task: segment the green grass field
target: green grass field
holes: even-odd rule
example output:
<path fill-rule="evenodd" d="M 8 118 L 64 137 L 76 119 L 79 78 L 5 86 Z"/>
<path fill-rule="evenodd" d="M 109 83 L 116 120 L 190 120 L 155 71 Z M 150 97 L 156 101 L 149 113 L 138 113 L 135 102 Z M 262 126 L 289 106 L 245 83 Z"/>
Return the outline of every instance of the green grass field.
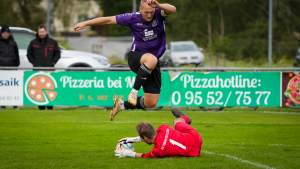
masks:
<path fill-rule="evenodd" d="M 260 108 L 256 111 L 248 108 L 227 108 L 220 112 L 205 112 L 198 109 L 192 109 L 184 110 L 193 120 L 192 126 L 199 132 L 203 139 L 203 145 L 200 157 L 184 158 L 143 159 L 125 158 L 118 158 L 114 156 L 114 150 L 119 138 L 136 136 L 135 126 L 141 121 L 150 121 L 156 128 L 162 124 L 172 125 L 174 118 L 168 109 L 160 111 L 126 111 L 120 112 L 113 122 L 109 121 L 109 112 L 100 108 L 84 108 L 64 110 L 58 107 L 53 111 L 40 111 L 35 108 L 22 108 L 18 111 L 11 109 L 0 111 L 0 168 L 98 168 L 161 168 L 165 169 L 172 168 L 289 168 L 300 168 L 300 109 L 270 108 Z M 142 143 L 134 143 L 137 152 L 144 153 L 151 151 L 152 146 Z"/>

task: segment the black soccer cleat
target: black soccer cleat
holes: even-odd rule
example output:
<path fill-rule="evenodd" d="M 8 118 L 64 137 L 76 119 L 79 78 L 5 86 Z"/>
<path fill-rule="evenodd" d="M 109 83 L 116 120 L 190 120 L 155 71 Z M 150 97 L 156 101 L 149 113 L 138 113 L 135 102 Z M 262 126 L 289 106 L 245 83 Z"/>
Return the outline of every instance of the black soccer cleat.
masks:
<path fill-rule="evenodd" d="M 174 108 L 171 110 L 173 115 L 177 118 L 180 118 L 182 116 L 187 116 L 189 120 L 189 124 L 191 124 L 192 121 L 182 110 Z"/>

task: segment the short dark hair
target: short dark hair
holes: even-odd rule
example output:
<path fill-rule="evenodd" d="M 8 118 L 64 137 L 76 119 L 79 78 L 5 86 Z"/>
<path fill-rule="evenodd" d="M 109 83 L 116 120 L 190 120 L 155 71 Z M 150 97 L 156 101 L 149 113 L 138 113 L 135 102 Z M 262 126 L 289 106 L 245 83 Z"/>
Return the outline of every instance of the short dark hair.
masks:
<path fill-rule="evenodd" d="M 148 137 L 146 138 L 153 139 L 155 137 L 156 133 L 156 131 L 152 124 L 149 122 L 143 121 L 139 123 L 136 127 L 137 132 L 141 138 Z"/>
<path fill-rule="evenodd" d="M 39 25 L 38 28 L 38 30 L 43 28 L 47 31 L 46 27 L 43 25 Z"/>

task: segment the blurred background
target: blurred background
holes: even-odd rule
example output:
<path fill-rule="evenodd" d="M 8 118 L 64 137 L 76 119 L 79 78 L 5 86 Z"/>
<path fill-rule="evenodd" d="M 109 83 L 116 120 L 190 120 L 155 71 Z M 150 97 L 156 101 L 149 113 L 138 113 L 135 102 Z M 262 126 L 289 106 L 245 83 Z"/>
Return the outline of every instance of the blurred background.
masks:
<path fill-rule="evenodd" d="M 210 67 L 217 66 L 213 55 L 221 55 L 226 57 L 220 57 L 219 64 L 223 67 L 223 60 L 227 60 L 224 66 L 231 67 L 269 67 L 268 60 L 269 16 L 269 0 L 167 0 L 162 0 L 158 3 L 169 3 L 176 6 L 178 12 L 168 17 L 166 24 L 167 43 L 178 41 L 194 41 L 199 49 L 205 56 L 204 66 Z M 140 0 L 25 0 L 0 0 L 1 7 L 0 14 L 0 25 L 7 24 L 11 27 L 22 27 L 37 31 L 38 25 L 42 24 L 49 25 L 50 35 L 56 39 L 60 45 L 67 49 L 72 50 L 96 53 L 104 56 L 108 58 L 111 64 L 118 63 L 128 64 L 125 60 L 126 54 L 131 46 L 132 40 L 130 29 L 126 27 L 118 25 L 96 26 L 88 27 L 82 31 L 78 32 L 73 32 L 73 27 L 78 23 L 86 20 L 104 16 L 110 16 L 137 11 L 140 3 Z M 273 32 L 272 51 L 272 67 L 293 67 L 299 46 L 300 34 L 300 0 L 272 0 L 272 28 Z"/>

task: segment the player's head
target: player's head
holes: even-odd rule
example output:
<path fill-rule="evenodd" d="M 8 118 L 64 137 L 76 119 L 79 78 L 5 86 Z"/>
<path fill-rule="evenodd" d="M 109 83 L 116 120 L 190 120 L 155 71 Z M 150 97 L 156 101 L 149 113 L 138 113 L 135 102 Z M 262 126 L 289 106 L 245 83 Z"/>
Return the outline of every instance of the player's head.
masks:
<path fill-rule="evenodd" d="M 140 122 L 136 127 L 137 132 L 142 140 L 148 144 L 153 144 L 156 136 L 157 134 L 155 129 L 151 123 L 149 122 L 142 121 L 144 122 Z"/>
<path fill-rule="evenodd" d="M 146 3 L 147 0 L 141 0 L 141 4 L 140 5 L 139 10 L 141 14 L 143 19 L 148 22 L 152 21 L 155 11 L 155 8 L 153 8 Z"/>
<path fill-rule="evenodd" d="M 38 35 L 41 39 L 45 38 L 47 34 L 46 27 L 44 25 L 40 25 L 38 28 Z"/>

